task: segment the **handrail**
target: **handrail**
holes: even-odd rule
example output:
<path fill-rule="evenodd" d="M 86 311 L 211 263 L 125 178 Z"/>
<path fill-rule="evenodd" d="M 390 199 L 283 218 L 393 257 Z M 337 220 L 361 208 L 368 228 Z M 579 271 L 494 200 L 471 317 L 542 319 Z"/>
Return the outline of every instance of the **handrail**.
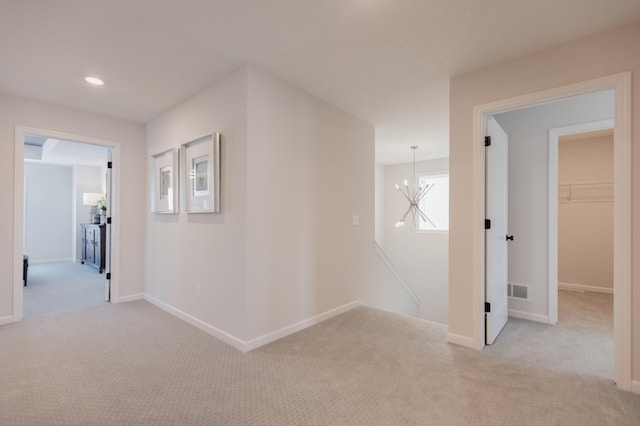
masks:
<path fill-rule="evenodd" d="M 419 308 L 422 303 L 421 299 L 418 296 L 408 284 L 394 265 L 391 260 L 386 254 L 380 245 L 374 240 L 374 244 L 378 253 L 382 258 L 387 266 L 391 271 L 399 282 L 404 288 L 410 296 L 414 301 Z"/>

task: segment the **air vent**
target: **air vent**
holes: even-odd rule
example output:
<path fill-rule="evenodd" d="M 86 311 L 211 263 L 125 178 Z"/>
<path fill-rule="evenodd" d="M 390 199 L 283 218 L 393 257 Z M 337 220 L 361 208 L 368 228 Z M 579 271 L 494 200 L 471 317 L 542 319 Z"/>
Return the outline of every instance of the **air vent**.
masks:
<path fill-rule="evenodd" d="M 530 286 L 521 284 L 508 284 L 508 295 L 510 298 L 522 300 L 530 300 Z"/>

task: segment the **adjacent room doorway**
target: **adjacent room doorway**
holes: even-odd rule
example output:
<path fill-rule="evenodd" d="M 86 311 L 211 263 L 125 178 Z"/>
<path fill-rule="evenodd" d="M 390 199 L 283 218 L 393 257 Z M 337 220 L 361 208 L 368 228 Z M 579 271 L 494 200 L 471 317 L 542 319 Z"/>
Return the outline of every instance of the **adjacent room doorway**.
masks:
<path fill-rule="evenodd" d="M 492 116 L 509 111 L 518 110 L 580 95 L 600 91 L 613 90 L 615 99 L 614 136 L 614 283 L 614 320 L 615 380 L 618 387 L 624 390 L 631 390 L 631 245 L 631 174 L 630 153 L 631 149 L 630 126 L 631 122 L 630 109 L 630 73 L 615 75 L 483 105 L 479 105 L 474 108 L 474 134 L 479 146 L 474 150 L 475 196 L 474 208 L 479 217 L 483 217 L 485 213 L 485 151 L 479 144 L 486 134 L 487 120 Z M 474 231 L 474 238 L 478 243 L 474 265 L 474 295 L 480 315 L 474 318 L 476 330 L 474 334 L 478 347 L 485 345 L 485 306 L 486 300 L 485 273 L 485 264 L 486 260 L 484 223 L 479 220 Z"/>
<path fill-rule="evenodd" d="M 615 185 L 613 178 L 613 142 L 614 120 L 601 120 L 553 128 L 549 132 L 549 318 L 549 323 L 554 324 L 558 322 L 558 288 L 613 293 L 613 201 Z M 597 220 L 587 235 L 597 231 L 596 240 L 589 241 L 589 245 L 595 244 L 599 247 L 580 260 L 571 255 L 572 249 L 568 246 L 563 248 L 559 235 L 564 231 L 564 240 L 581 238 L 581 232 L 576 221 L 566 217 L 562 220 L 559 216 L 560 210 L 566 216 L 576 209 L 580 210 L 573 213 L 579 221 L 590 220 Z M 602 141 L 594 141 L 601 146 L 592 147 L 598 151 L 590 152 L 588 163 L 578 158 L 565 147 L 565 173 L 559 174 L 560 160 L 559 152 L 560 140 L 573 145 L 572 140 L 588 139 L 592 137 L 611 139 L 611 147 L 602 146 Z M 602 265 L 595 274 L 579 270 L 576 262 L 583 263 L 589 265 L 596 261 Z M 566 257 L 564 271 L 559 268 L 559 258 Z M 560 228 L 561 222 L 565 223 L 565 230 Z M 580 246 L 585 246 L 579 242 L 575 242 Z M 566 229 L 569 225 L 573 229 Z M 581 225 L 583 232 L 585 226 Z"/>
<path fill-rule="evenodd" d="M 118 240 L 118 230 L 114 223 L 117 216 L 118 196 L 118 178 L 117 167 L 120 147 L 118 143 L 104 140 L 21 126 L 16 126 L 15 143 L 15 181 L 14 204 L 17 230 L 14 234 L 14 316 L 18 321 L 24 317 L 25 287 L 25 277 L 29 286 L 29 277 L 47 279 L 47 275 L 66 274 L 66 278 L 59 279 L 58 284 L 67 286 L 70 292 L 73 286 L 73 280 L 68 270 L 53 265 L 73 265 L 84 268 L 80 263 L 84 258 L 84 243 L 80 223 L 103 222 L 93 225 L 102 230 L 101 250 L 96 246 L 97 256 L 91 259 L 97 262 L 95 271 L 87 265 L 87 279 L 100 282 L 98 296 L 101 301 L 117 301 L 118 289 Z M 25 248 L 29 248 L 33 252 L 29 256 L 31 274 L 25 275 Z M 48 238 L 40 238 L 39 233 L 48 233 L 46 226 L 61 228 Z M 55 294 L 63 306 L 74 306 L 61 294 Z M 52 302 L 45 300 L 45 305 L 35 308 L 34 312 L 49 309 Z M 89 165 L 92 156 L 100 156 L 100 165 Z M 53 215 L 57 215 L 55 223 L 48 223 L 47 215 Z M 97 214 L 95 220 L 87 214 L 90 208 Z M 49 297 L 40 293 L 39 301 Z M 105 215 L 99 216 L 103 205 Z M 75 164 L 70 164 L 70 158 L 75 158 Z M 95 286 L 92 298 L 96 298 Z M 97 199 L 105 200 L 96 204 Z"/>

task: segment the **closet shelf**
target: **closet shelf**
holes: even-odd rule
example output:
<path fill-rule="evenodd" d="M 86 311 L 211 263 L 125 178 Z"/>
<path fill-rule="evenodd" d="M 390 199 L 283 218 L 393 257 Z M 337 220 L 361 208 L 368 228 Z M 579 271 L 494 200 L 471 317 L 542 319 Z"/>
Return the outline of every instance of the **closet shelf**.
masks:
<path fill-rule="evenodd" d="M 558 185 L 558 202 L 562 204 L 569 203 L 590 203 L 613 202 L 613 181 L 600 181 L 598 182 L 585 182 L 563 183 Z"/>

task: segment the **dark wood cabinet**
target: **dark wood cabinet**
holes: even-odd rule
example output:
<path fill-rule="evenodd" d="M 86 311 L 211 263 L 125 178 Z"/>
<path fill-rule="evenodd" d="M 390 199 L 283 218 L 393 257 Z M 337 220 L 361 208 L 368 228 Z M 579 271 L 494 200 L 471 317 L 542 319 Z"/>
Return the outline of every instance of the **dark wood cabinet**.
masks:
<path fill-rule="evenodd" d="M 82 254 L 81 263 L 84 264 L 86 263 L 98 269 L 101 274 L 105 269 L 106 245 L 106 225 L 92 224 L 81 224 L 82 246 Z"/>

